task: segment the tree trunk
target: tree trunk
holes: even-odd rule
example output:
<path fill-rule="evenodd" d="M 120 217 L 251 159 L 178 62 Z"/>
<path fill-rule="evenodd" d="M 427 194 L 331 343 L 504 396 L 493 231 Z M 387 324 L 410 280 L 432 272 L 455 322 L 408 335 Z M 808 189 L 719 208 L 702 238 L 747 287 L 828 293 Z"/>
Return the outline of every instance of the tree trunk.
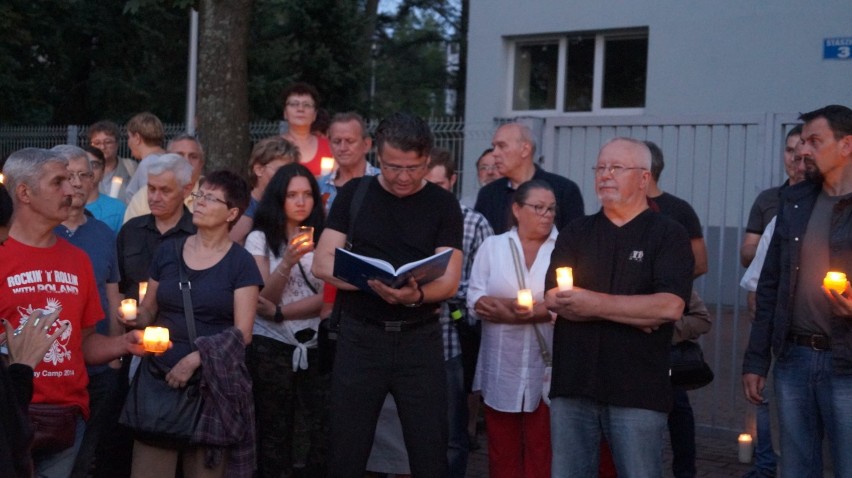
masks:
<path fill-rule="evenodd" d="M 248 97 L 247 50 L 253 0 L 201 0 L 199 11 L 198 99 L 197 104 L 197 129 L 204 147 L 208 170 L 227 168 L 237 172 L 243 172 L 250 152 Z"/>

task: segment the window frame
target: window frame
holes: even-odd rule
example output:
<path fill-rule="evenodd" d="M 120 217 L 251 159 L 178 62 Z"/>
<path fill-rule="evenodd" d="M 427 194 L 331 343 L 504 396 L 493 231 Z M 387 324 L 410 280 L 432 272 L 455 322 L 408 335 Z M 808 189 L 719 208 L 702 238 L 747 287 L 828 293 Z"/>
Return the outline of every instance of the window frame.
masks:
<path fill-rule="evenodd" d="M 603 108 L 603 77 L 606 41 L 612 39 L 645 39 L 650 42 L 649 28 L 643 27 L 612 31 L 585 31 L 560 34 L 510 38 L 508 52 L 508 80 L 506 99 L 506 111 L 509 116 L 533 115 L 540 116 L 638 115 L 644 114 L 647 103 L 648 82 L 647 78 L 648 58 L 646 57 L 645 107 L 635 108 Z M 556 83 L 557 87 L 555 109 L 532 109 L 518 110 L 514 109 L 516 55 L 519 46 L 539 45 L 556 43 L 558 47 L 557 72 Z M 593 72 L 592 109 L 588 111 L 564 111 L 566 90 L 568 37 L 595 37 L 595 47 Z"/>

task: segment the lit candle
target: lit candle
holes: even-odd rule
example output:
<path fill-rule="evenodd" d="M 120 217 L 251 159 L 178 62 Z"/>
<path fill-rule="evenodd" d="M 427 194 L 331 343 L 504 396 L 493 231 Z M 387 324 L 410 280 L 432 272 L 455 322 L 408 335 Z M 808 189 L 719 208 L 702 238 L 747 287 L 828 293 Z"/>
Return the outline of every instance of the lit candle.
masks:
<path fill-rule="evenodd" d="M 528 289 L 523 289 L 518 291 L 517 301 L 519 306 L 524 308 L 531 309 L 533 306 L 532 290 Z"/>
<path fill-rule="evenodd" d="M 846 290 L 847 280 L 846 273 L 838 272 L 828 271 L 823 281 L 823 284 L 825 288 L 830 290 L 834 290 L 841 294 Z"/>
<path fill-rule="evenodd" d="M 294 245 L 300 244 L 305 242 L 309 243 L 313 241 L 314 228 L 309 226 L 299 226 L 299 233 L 292 239 L 291 243 Z"/>
<path fill-rule="evenodd" d="M 556 273 L 558 286 L 559 291 L 573 290 L 573 271 L 571 267 L 561 267 L 556 269 Z"/>
<path fill-rule="evenodd" d="M 117 176 L 112 178 L 109 193 L 108 195 L 113 198 L 117 198 L 121 187 L 123 182 L 122 178 Z"/>
<path fill-rule="evenodd" d="M 147 352 L 158 353 L 164 352 L 168 350 L 169 340 L 169 332 L 167 328 L 161 327 L 146 327 L 143 336 L 143 347 Z"/>
<path fill-rule="evenodd" d="M 4 184 L 5 180 L 5 176 L 1 173 L 0 174 L 0 184 Z"/>
<path fill-rule="evenodd" d="M 744 463 L 749 463 L 751 460 L 753 452 L 753 448 L 752 435 L 744 433 L 739 435 L 738 440 L 738 456 L 739 462 Z"/>
<path fill-rule="evenodd" d="M 139 303 L 141 304 L 144 300 L 147 290 L 148 283 L 143 281 L 139 283 L 138 295 L 139 297 Z"/>
<path fill-rule="evenodd" d="M 335 161 L 333 157 L 321 157 L 321 175 L 326 175 L 332 172 L 334 167 Z"/>
<path fill-rule="evenodd" d="M 120 309 L 122 313 L 125 320 L 135 320 L 137 316 L 137 300 L 130 298 L 121 301 Z"/>

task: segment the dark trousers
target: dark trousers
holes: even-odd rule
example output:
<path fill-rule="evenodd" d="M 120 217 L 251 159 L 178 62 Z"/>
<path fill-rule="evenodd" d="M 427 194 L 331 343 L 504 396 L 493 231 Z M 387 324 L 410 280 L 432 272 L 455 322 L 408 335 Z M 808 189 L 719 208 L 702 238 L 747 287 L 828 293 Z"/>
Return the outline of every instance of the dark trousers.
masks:
<path fill-rule="evenodd" d="M 447 476 L 447 386 L 443 355 L 441 328 L 436 320 L 413 329 L 396 332 L 386 331 L 380 326 L 360 321 L 345 313 L 341 325 L 332 377 L 331 412 L 331 435 L 329 477 L 362 478 L 371 448 L 377 420 L 386 394 L 391 393 L 396 401 L 413 478 L 438 478 Z"/>
<path fill-rule="evenodd" d="M 687 392 L 674 386 L 673 391 L 673 407 L 668 417 L 668 426 L 673 457 L 672 470 L 675 478 L 694 478 L 696 474 L 696 462 L 695 431 L 694 416 Z"/>
<path fill-rule="evenodd" d="M 294 372 L 292 366 L 293 346 L 266 337 L 255 335 L 248 351 L 248 366 L 252 376 L 257 426 L 258 458 L 258 478 L 291 477 L 293 472 L 293 447 L 297 407 L 305 420 L 309 442 L 305 467 L 306 475 L 312 477 L 324 477 L 327 451 L 328 424 L 327 401 L 330 376 L 319 373 L 319 356 L 315 348 L 309 350 L 308 359 L 309 369 Z"/>

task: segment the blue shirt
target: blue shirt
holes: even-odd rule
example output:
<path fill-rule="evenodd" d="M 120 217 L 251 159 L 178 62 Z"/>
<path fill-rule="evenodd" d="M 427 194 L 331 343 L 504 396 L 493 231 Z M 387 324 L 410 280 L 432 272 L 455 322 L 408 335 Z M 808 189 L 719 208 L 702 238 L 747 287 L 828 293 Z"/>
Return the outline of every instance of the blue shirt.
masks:
<path fill-rule="evenodd" d="M 96 200 L 86 205 L 86 209 L 97 219 L 105 224 L 114 231 L 113 236 L 117 234 L 123 223 L 126 206 L 122 201 L 108 196 L 104 194 L 100 194 Z"/>
<path fill-rule="evenodd" d="M 87 221 L 74 231 L 61 224 L 55 227 L 54 231 L 58 236 L 63 238 L 86 253 L 92 264 L 98 292 L 104 316 L 95 326 L 96 332 L 105 335 L 109 335 L 109 320 L 110 314 L 106 288 L 107 283 L 118 283 L 120 278 L 116 250 L 115 235 L 106 224 L 92 217 L 87 217 Z M 106 364 L 96 366 L 87 366 L 90 375 L 94 375 L 106 369 Z"/>
<path fill-rule="evenodd" d="M 334 171 L 326 175 L 321 176 L 318 181 L 321 196 L 323 197 L 326 214 L 330 211 L 333 202 L 337 194 L 337 187 L 334 183 L 338 172 Z M 366 163 L 365 172 L 365 176 L 375 176 L 380 173 L 380 169 L 371 165 L 370 163 Z"/>

